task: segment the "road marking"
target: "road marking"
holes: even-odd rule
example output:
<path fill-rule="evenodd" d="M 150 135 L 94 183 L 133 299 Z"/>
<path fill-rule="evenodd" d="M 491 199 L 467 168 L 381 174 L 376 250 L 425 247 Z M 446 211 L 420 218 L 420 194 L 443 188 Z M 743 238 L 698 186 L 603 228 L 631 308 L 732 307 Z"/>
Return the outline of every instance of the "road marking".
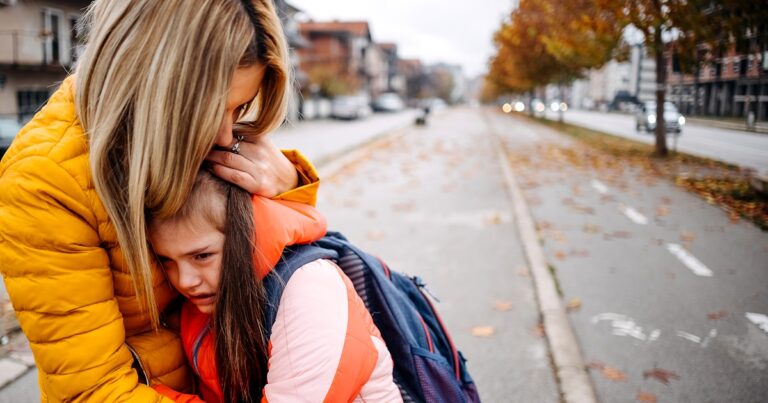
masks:
<path fill-rule="evenodd" d="M 602 321 L 610 321 L 612 328 L 612 334 L 616 336 L 625 336 L 632 337 L 639 340 L 652 342 L 658 339 L 661 333 L 660 329 L 655 329 L 647 334 L 645 333 L 643 328 L 635 323 L 634 319 L 625 315 L 607 312 L 595 316 L 591 318 L 591 323 L 596 324 Z"/>
<path fill-rule="evenodd" d="M 591 183 L 592 187 L 600 193 L 604 195 L 608 194 L 609 190 L 607 186 L 600 181 L 596 179 L 592 179 Z"/>
<path fill-rule="evenodd" d="M 633 222 L 640 225 L 644 225 L 648 224 L 648 219 L 642 214 L 633 208 L 625 205 L 620 205 L 619 210 Z"/>
<path fill-rule="evenodd" d="M 747 318 L 749 320 L 760 328 L 765 332 L 768 333 L 768 316 L 762 314 L 754 313 L 748 313 L 744 314 Z"/>
<path fill-rule="evenodd" d="M 668 243 L 665 248 L 676 257 L 690 270 L 695 274 L 699 276 L 709 277 L 713 276 L 713 272 L 708 267 L 687 251 L 680 245 L 675 243 Z"/>
<path fill-rule="evenodd" d="M 681 331 L 677 331 L 676 334 L 680 337 L 695 343 L 700 344 L 702 348 L 706 348 L 709 343 L 709 341 L 717 336 L 717 329 L 711 329 L 708 335 L 702 338 L 702 337 L 687 332 Z"/>

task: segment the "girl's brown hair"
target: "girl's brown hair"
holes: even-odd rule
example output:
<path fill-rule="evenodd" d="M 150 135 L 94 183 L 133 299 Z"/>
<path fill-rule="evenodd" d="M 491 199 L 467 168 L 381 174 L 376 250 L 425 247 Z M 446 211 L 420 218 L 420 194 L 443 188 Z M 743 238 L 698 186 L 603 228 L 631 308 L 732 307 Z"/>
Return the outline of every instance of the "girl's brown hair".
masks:
<path fill-rule="evenodd" d="M 250 194 L 238 187 L 222 180 L 205 170 L 199 172 L 189 197 L 175 215 L 164 218 L 154 215 L 151 219 L 151 228 L 171 222 L 176 223 L 192 220 L 205 220 L 225 235 L 218 290 L 212 325 L 215 348 L 215 357 L 219 381 L 224 394 L 224 402 L 259 402 L 266 381 L 267 363 L 267 341 L 265 337 L 264 321 L 265 291 L 254 267 L 255 241 L 256 236 L 253 209 Z"/>

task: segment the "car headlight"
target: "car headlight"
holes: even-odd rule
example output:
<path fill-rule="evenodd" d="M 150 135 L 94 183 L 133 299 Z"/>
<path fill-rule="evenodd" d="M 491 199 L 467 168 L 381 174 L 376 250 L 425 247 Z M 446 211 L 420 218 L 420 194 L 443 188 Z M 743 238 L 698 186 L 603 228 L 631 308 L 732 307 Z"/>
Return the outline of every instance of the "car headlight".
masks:
<path fill-rule="evenodd" d="M 655 124 L 656 122 L 656 115 L 652 114 L 650 116 L 649 114 L 647 119 L 650 124 Z"/>
<path fill-rule="evenodd" d="M 503 103 L 502 109 L 504 113 L 510 113 L 512 110 L 512 105 L 509 103 L 505 103 L 504 105 Z"/>
<path fill-rule="evenodd" d="M 678 123 L 680 126 L 684 125 L 686 121 L 684 117 L 682 116 L 681 115 L 678 119 Z"/>

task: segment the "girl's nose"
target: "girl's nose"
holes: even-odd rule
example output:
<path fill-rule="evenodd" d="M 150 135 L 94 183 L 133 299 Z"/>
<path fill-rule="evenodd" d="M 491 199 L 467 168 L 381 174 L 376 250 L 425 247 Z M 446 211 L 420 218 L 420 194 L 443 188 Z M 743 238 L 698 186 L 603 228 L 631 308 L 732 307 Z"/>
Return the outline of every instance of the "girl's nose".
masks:
<path fill-rule="evenodd" d="M 198 275 L 197 270 L 184 263 L 180 264 L 178 269 L 179 271 L 179 288 L 184 291 L 192 291 L 196 288 L 201 284 L 202 280 L 201 276 Z"/>

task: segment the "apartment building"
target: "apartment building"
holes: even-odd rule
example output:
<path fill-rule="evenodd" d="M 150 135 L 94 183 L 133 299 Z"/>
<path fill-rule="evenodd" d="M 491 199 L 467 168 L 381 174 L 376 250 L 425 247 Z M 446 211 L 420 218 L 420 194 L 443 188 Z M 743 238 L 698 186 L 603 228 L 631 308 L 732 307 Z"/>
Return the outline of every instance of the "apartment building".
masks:
<path fill-rule="evenodd" d="M 77 23 L 89 1 L 59 0 L 55 1 L 35 0 L 0 0 L 0 119 L 16 119 L 23 123 L 30 119 L 34 114 L 47 100 L 49 96 L 72 68 L 78 57 L 82 38 L 77 29 Z"/>

